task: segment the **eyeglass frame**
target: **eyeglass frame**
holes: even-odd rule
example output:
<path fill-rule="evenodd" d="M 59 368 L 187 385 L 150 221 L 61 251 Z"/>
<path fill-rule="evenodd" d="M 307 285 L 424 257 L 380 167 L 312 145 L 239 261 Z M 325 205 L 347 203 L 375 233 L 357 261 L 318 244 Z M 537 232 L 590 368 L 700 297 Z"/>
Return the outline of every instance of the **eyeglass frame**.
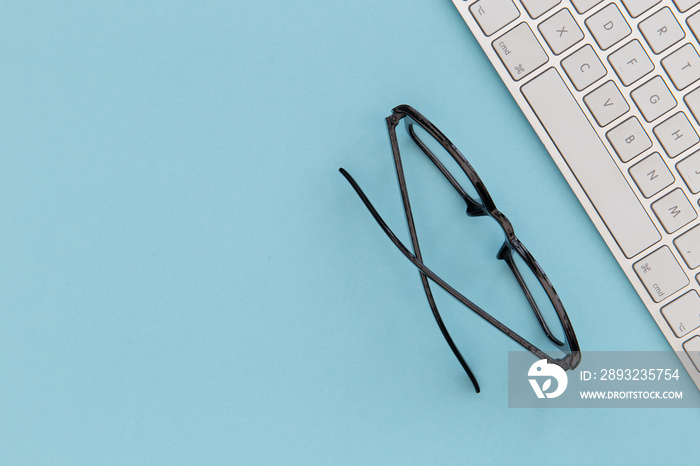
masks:
<path fill-rule="evenodd" d="M 445 325 L 435 302 L 428 279 L 434 282 L 449 294 L 524 348 L 539 357 L 568 370 L 577 367 L 581 360 L 580 347 L 567 313 L 556 291 L 541 267 L 515 234 L 511 223 L 505 215 L 499 211 L 481 179 L 466 158 L 436 126 L 410 105 L 399 105 L 393 109 L 392 114 L 386 119 L 401 195 L 414 253 L 403 244 L 383 220 L 354 179 L 341 167 L 340 172 L 344 175 L 382 229 L 397 247 L 419 270 L 423 287 L 435 319 L 448 345 L 469 377 L 477 393 L 480 388 L 475 376 L 461 354 Z M 505 240 L 497 254 L 497 259 L 505 261 L 518 282 L 547 337 L 558 346 L 565 346 L 550 331 L 529 289 L 515 263 L 512 254 L 517 253 L 535 276 L 545 292 L 559 319 L 569 351 L 562 358 L 553 358 L 475 304 L 431 271 L 423 262 L 408 193 L 396 132 L 396 127 L 403 118 L 411 137 L 467 203 L 467 216 L 489 216 L 497 222 L 505 234 Z M 449 171 L 415 133 L 411 121 L 418 125 L 438 142 L 450 155 L 469 179 L 481 199 L 481 205 L 473 199 Z"/>

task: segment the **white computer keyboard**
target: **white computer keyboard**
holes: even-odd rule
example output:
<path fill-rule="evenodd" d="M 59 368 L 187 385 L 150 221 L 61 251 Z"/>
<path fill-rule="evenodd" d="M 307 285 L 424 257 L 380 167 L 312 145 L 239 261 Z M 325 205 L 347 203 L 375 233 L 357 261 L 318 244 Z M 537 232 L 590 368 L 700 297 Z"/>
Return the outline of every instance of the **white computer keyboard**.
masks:
<path fill-rule="evenodd" d="M 700 380 L 700 196 L 700 0 L 452 0 L 555 161 L 674 350 L 700 389 Z"/>

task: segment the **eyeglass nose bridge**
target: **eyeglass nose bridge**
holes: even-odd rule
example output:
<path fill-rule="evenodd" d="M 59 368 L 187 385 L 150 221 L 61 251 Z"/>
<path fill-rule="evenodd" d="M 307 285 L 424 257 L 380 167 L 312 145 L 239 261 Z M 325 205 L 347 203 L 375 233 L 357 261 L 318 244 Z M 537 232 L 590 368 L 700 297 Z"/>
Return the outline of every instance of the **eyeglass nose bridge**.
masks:
<path fill-rule="evenodd" d="M 467 203 L 467 207 L 466 212 L 467 216 L 474 217 L 485 216 L 489 214 L 486 208 L 482 205 L 477 203 L 469 198 L 464 198 L 465 202 Z"/>

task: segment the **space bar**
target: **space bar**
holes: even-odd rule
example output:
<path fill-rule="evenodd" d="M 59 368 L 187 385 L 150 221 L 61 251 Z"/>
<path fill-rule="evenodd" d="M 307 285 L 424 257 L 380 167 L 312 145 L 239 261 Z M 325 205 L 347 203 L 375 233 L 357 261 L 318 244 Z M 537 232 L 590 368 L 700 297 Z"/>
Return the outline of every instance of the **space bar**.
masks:
<path fill-rule="evenodd" d="M 538 118 L 625 256 L 630 258 L 660 240 L 661 236 L 618 168 L 612 158 L 557 71 L 551 68 L 521 87 L 521 91 Z"/>

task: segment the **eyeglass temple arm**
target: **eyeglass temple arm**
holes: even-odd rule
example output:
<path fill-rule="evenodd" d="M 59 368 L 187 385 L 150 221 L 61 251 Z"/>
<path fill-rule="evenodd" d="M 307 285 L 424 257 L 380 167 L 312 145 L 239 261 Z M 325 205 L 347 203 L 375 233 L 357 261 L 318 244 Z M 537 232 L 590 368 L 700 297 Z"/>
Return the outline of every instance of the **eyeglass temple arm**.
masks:
<path fill-rule="evenodd" d="M 437 324 L 445 340 L 460 364 L 472 383 L 476 393 L 480 393 L 480 386 L 475 376 L 453 340 L 443 321 L 436 304 L 431 290 L 427 276 L 421 271 L 420 275 L 422 284 L 430 307 Z M 352 177 L 342 168 L 338 169 L 350 183 L 361 198 L 363 202 L 367 199 L 363 192 Z M 416 254 L 414 257 L 420 256 L 420 249 L 416 249 Z M 364 204 L 367 206 L 368 199 Z M 369 209 L 372 213 L 373 207 Z"/>
<path fill-rule="evenodd" d="M 411 263 L 424 273 L 431 280 L 464 305 L 473 311 L 489 323 L 526 349 L 542 359 L 561 365 L 565 370 L 570 368 L 567 356 L 561 360 L 553 359 L 538 348 L 489 314 L 467 298 L 442 279 L 415 257 L 402 242 L 398 239 L 394 233 L 383 220 L 362 190 L 349 173 L 340 167 L 340 172 L 347 179 L 375 220 L 389 238 Z"/>
<path fill-rule="evenodd" d="M 464 370 L 472 383 L 477 394 L 480 393 L 480 386 L 475 376 L 451 337 L 443 321 L 436 304 L 428 281 L 428 277 L 421 270 L 421 281 L 433 315 L 442 334 L 448 345 Z"/>
<path fill-rule="evenodd" d="M 399 120 L 393 115 L 387 119 L 388 130 L 395 162 L 397 176 L 399 183 L 404 210 L 413 248 L 413 254 L 417 261 L 423 262 L 421 251 L 413 218 L 400 156 L 396 139 L 395 127 Z M 419 269 L 422 286 L 435 320 L 440 330 L 448 345 L 473 384 L 476 393 L 480 393 L 480 388 L 475 376 L 468 365 L 454 342 L 443 321 L 433 295 L 428 277 Z"/>

